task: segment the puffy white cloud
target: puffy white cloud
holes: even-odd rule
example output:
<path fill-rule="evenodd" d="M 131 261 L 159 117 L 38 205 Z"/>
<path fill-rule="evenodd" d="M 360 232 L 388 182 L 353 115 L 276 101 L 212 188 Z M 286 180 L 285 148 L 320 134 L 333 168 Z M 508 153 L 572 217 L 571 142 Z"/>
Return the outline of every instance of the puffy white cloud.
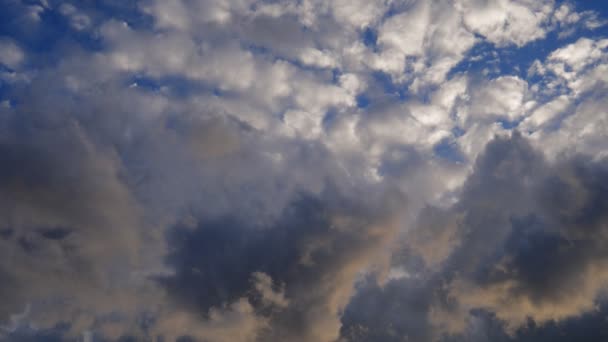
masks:
<path fill-rule="evenodd" d="M 597 158 L 601 158 L 606 155 L 605 151 L 607 144 L 605 137 L 605 130 L 607 126 L 606 103 L 605 99 L 600 99 L 588 98 L 575 106 L 571 104 L 565 108 L 561 107 L 559 99 L 539 109 L 541 115 L 554 116 L 558 114 L 564 116 L 563 120 L 559 123 L 559 129 L 555 129 L 546 131 L 539 131 L 530 135 L 538 146 L 546 146 L 545 151 L 553 158 L 561 154 L 586 153 L 595 154 Z M 533 115 L 530 120 L 535 120 Z"/>
<path fill-rule="evenodd" d="M 352 1 L 344 0 L 338 0 L 331 2 L 332 11 L 337 20 L 353 26 L 357 28 L 364 28 L 376 23 L 388 9 L 393 0 L 375 0 L 371 1 L 359 0 Z"/>
<path fill-rule="evenodd" d="M 603 71 L 606 67 L 607 57 L 608 40 L 604 39 L 600 40 L 593 40 L 585 38 L 581 38 L 576 42 L 552 52 L 547 59 L 545 66 L 546 70 L 550 71 L 553 75 L 557 76 L 560 81 L 565 82 L 566 86 L 577 96 L 595 88 L 598 84 L 606 81 Z"/>
<path fill-rule="evenodd" d="M 520 0 L 516 1 L 502 0 L 481 1 L 477 0 L 468 0 L 462 2 L 462 8 L 464 12 L 464 23 L 470 30 L 483 36 L 489 41 L 499 46 L 504 46 L 510 44 L 521 46 L 527 43 L 544 37 L 547 32 L 545 25 L 550 17 L 553 5 L 552 1 L 543 0 L 543 1 Z"/>
<path fill-rule="evenodd" d="M 569 71 L 557 69 L 561 67 L 566 67 L 570 69 L 572 73 L 577 73 L 583 70 L 587 66 L 599 60 L 604 55 L 604 51 L 608 46 L 608 40 L 603 40 L 595 41 L 585 38 L 581 38 L 576 42 L 552 52 L 548 59 L 550 63 L 554 64 L 553 69 L 559 72 L 564 72 L 560 76 L 567 78 L 571 75 Z"/>
<path fill-rule="evenodd" d="M 555 99 L 535 109 L 522 123 L 520 127 L 525 130 L 534 131 L 547 125 L 555 118 L 566 110 L 571 103 L 571 99 L 566 96 L 560 96 Z"/>
<path fill-rule="evenodd" d="M 310 49 L 310 48 L 303 51 L 300 56 L 300 60 L 306 65 L 317 66 L 317 67 L 326 68 L 336 67 L 337 65 L 335 58 L 334 58 L 326 52 L 316 49 Z"/>
<path fill-rule="evenodd" d="M 230 90 L 239 90 L 251 87 L 254 81 L 256 74 L 253 56 L 249 51 L 242 50 L 237 44 L 227 44 L 221 47 L 210 48 L 196 43 L 190 36 L 177 33 L 162 33 L 154 35 L 146 32 L 137 32 L 124 23 L 110 22 L 102 28 L 103 37 L 112 45 L 111 50 L 107 53 L 110 61 L 116 69 L 123 71 L 146 73 L 153 77 L 168 77 L 175 76 L 213 82 L 223 89 Z"/>
<path fill-rule="evenodd" d="M 472 92 L 469 105 L 460 109 L 458 114 L 464 122 L 474 122 L 478 120 L 488 120 L 492 121 L 498 118 L 504 118 L 510 120 L 519 119 L 524 113 L 524 107 L 528 86 L 527 82 L 515 76 L 503 76 L 489 81 L 484 81 L 476 86 L 476 89 Z"/>
<path fill-rule="evenodd" d="M 405 10 L 388 18 L 378 29 L 378 41 L 380 52 L 374 55 L 370 63 L 371 67 L 389 73 L 398 81 L 404 81 L 416 78 L 411 89 L 415 90 L 428 84 L 437 84 L 443 81 L 448 72 L 463 58 L 465 53 L 475 44 L 475 36 L 462 25 L 462 12 L 458 4 L 444 1 L 434 2 L 416 1 L 409 4 Z M 408 75 L 408 69 L 412 70 L 414 75 Z"/>
<path fill-rule="evenodd" d="M 560 7 L 556 9 L 553 15 L 553 21 L 560 26 L 561 30 L 557 35 L 562 38 L 574 35 L 577 25 L 581 25 L 586 28 L 592 30 L 599 28 L 606 25 L 606 21 L 599 18 L 596 12 L 590 11 L 577 12 L 573 7 L 572 4 L 567 3 L 563 3 Z"/>
<path fill-rule="evenodd" d="M 404 56 L 417 56 L 422 54 L 424 46 L 426 30 L 430 20 L 430 3 L 422 1 L 416 3 L 406 11 L 388 18 L 382 25 L 378 33 L 378 42 L 384 48 L 391 50 L 396 50 Z"/>

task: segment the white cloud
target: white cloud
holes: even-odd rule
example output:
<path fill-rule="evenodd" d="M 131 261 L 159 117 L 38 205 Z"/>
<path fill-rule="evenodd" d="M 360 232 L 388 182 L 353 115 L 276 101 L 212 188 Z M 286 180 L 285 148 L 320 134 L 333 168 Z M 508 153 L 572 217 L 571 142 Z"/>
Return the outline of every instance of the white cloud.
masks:
<path fill-rule="evenodd" d="M 142 6 L 143 10 L 154 17 L 156 21 L 156 25 L 161 28 L 169 28 L 178 30 L 195 32 L 200 25 L 204 25 L 208 23 L 221 24 L 227 24 L 232 18 L 232 12 L 238 10 L 243 10 L 249 1 L 203 0 L 186 1 L 182 0 L 169 1 L 155 0 L 148 0 Z"/>
<path fill-rule="evenodd" d="M 0 63 L 12 69 L 18 68 L 20 64 L 24 61 L 25 55 L 21 48 L 13 41 L 5 38 L 0 38 Z"/>
<path fill-rule="evenodd" d="M 544 132 L 540 130 L 532 134 L 531 136 L 539 147 L 543 147 L 544 151 L 552 158 L 564 153 L 569 154 L 582 153 L 591 155 L 600 158 L 606 157 L 606 151 L 608 148 L 608 140 L 605 133 L 608 128 L 608 101 L 604 98 L 595 98 L 591 97 L 586 99 L 579 104 L 568 111 L 564 112 L 560 112 L 558 107 L 557 113 L 549 110 L 555 110 L 554 106 L 560 106 L 559 99 L 547 105 L 552 107 L 546 108 L 541 107 L 541 114 L 552 115 L 562 114 L 566 117 L 559 124 L 559 128 Z"/>
<path fill-rule="evenodd" d="M 392 0 L 338 0 L 330 2 L 335 17 L 339 21 L 357 28 L 363 28 L 371 25 L 377 22 L 380 18 L 387 10 Z"/>
<path fill-rule="evenodd" d="M 605 40 L 594 41 L 587 38 L 581 38 L 576 42 L 552 52 L 548 59 L 553 65 L 554 70 L 559 72 L 566 78 L 572 77 L 570 72 L 577 73 L 583 70 L 587 66 L 597 61 L 604 55 L 604 51 L 608 46 L 608 40 L 604 39 Z M 563 70 L 559 67 L 566 66 L 572 70 L 571 72 Z"/>
<path fill-rule="evenodd" d="M 532 112 L 522 123 L 520 127 L 525 130 L 534 131 L 542 127 L 548 123 L 557 116 L 565 111 L 570 104 L 572 100 L 568 97 L 563 95 L 539 107 Z"/>
<path fill-rule="evenodd" d="M 528 86 L 526 81 L 514 76 L 502 76 L 495 79 L 483 82 L 477 85 L 471 92 L 471 98 L 468 106 L 464 106 L 459 109 L 459 114 L 464 123 L 479 121 L 493 121 L 499 118 L 503 118 L 511 120 L 517 119 L 525 114 L 524 102 Z"/>
<path fill-rule="evenodd" d="M 310 139 L 320 138 L 319 137 L 323 130 L 322 125 L 323 116 L 318 114 L 311 113 L 300 110 L 288 110 L 284 115 L 284 122 L 287 127 L 288 132 L 287 134 L 294 136 L 298 136 Z"/>
<path fill-rule="evenodd" d="M 545 37 L 547 31 L 545 25 L 550 16 L 552 9 L 552 1 L 542 0 L 544 1 L 519 0 L 515 1 L 503 0 L 492 0 L 488 1 L 470 0 L 465 0 L 462 5 L 464 13 L 464 23 L 470 30 L 483 36 L 489 41 L 494 43 L 498 46 L 505 46 L 511 44 L 522 46 L 529 42 Z"/>
<path fill-rule="evenodd" d="M 394 49 L 400 52 L 404 56 L 416 56 L 422 54 L 425 40 L 425 35 L 430 19 L 430 5 L 426 2 L 422 1 L 417 3 L 410 9 L 387 19 L 379 30 L 378 35 L 378 42 L 384 49 Z"/>
<path fill-rule="evenodd" d="M 328 53 L 317 49 L 308 48 L 301 52 L 300 56 L 300 60 L 306 65 L 314 66 L 322 68 L 330 68 L 339 66 L 336 59 Z"/>
<path fill-rule="evenodd" d="M 561 24 L 574 24 L 578 22 L 581 18 L 580 13 L 574 12 L 570 5 L 566 3 L 564 3 L 555 11 L 554 16 L 555 20 Z"/>
<path fill-rule="evenodd" d="M 436 85 L 444 81 L 446 76 L 451 69 L 461 61 L 465 54 L 476 42 L 474 35 L 463 24 L 463 13 L 462 4 L 444 1 L 434 2 L 417 1 L 409 3 L 404 10 L 388 18 L 378 29 L 378 43 L 380 51 L 372 56 L 367 64 L 373 68 L 390 74 L 398 82 L 414 81 L 410 88 L 414 93 L 429 85 Z"/>

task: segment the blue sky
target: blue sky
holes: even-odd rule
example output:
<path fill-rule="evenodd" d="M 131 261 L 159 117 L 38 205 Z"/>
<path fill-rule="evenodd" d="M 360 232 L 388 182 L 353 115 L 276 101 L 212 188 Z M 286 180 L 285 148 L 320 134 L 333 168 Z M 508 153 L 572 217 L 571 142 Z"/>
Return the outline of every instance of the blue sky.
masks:
<path fill-rule="evenodd" d="M 0 341 L 97 341 L 324 342 L 605 341 L 607 312 L 608 178 L 608 5 L 600 1 L 481 0 L 138 0 L 120 1 L 0 0 L 0 306 Z"/>

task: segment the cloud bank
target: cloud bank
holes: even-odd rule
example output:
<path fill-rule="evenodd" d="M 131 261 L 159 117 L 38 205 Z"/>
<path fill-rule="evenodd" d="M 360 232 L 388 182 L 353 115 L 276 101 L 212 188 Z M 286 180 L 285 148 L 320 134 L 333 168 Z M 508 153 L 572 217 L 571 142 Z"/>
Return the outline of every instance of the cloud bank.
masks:
<path fill-rule="evenodd" d="M 206 341 L 210 342 L 501 341 L 602 341 L 606 339 L 608 239 L 608 117 L 606 110 L 608 47 L 605 8 L 581 2 L 510 0 L 378 0 L 372 1 L 144 0 L 83 2 L 51 0 L 0 0 L 3 10 L 0 14 L 0 341 Z"/>

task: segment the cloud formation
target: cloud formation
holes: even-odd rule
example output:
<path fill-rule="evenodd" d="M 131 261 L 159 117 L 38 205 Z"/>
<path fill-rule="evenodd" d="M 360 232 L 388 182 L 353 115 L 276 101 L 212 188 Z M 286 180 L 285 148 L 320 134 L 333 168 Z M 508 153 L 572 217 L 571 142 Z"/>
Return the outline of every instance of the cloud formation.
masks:
<path fill-rule="evenodd" d="M 506 335 L 527 334 L 529 321 L 540 326 L 548 322 L 559 326 L 573 317 L 582 317 L 596 311 L 597 300 L 602 298 L 606 279 L 604 272 L 606 259 L 605 246 L 607 193 L 603 181 L 608 170 L 605 160 L 595 161 L 589 156 L 577 156 L 551 163 L 521 135 L 515 134 L 510 138 L 499 138 L 491 142 L 475 163 L 474 170 L 464 184 L 460 199 L 449 208 L 427 207 L 423 212 L 416 226 L 405 238 L 405 252 L 411 260 L 418 258 L 420 264 L 412 266 L 417 272 L 392 281 L 382 289 L 374 285 L 361 291 L 344 318 L 346 324 L 343 328 L 351 340 L 398 340 L 404 336 L 418 340 L 435 340 L 441 337 L 440 330 L 447 336 L 469 334 L 474 327 L 479 310 L 492 314 L 492 318 L 501 322 Z M 382 304 L 395 298 L 400 299 L 386 307 Z M 417 316 L 400 322 L 401 317 Z"/>
<path fill-rule="evenodd" d="M 206 341 L 210 342 L 473 341 L 605 340 L 606 305 L 608 130 L 606 110 L 607 24 L 601 6 L 567 1 L 489 0 L 264 1 L 260 0 L 109 0 L 90 2 L 50 0 L 0 0 L 3 10 L 0 14 L 0 341 Z"/>

